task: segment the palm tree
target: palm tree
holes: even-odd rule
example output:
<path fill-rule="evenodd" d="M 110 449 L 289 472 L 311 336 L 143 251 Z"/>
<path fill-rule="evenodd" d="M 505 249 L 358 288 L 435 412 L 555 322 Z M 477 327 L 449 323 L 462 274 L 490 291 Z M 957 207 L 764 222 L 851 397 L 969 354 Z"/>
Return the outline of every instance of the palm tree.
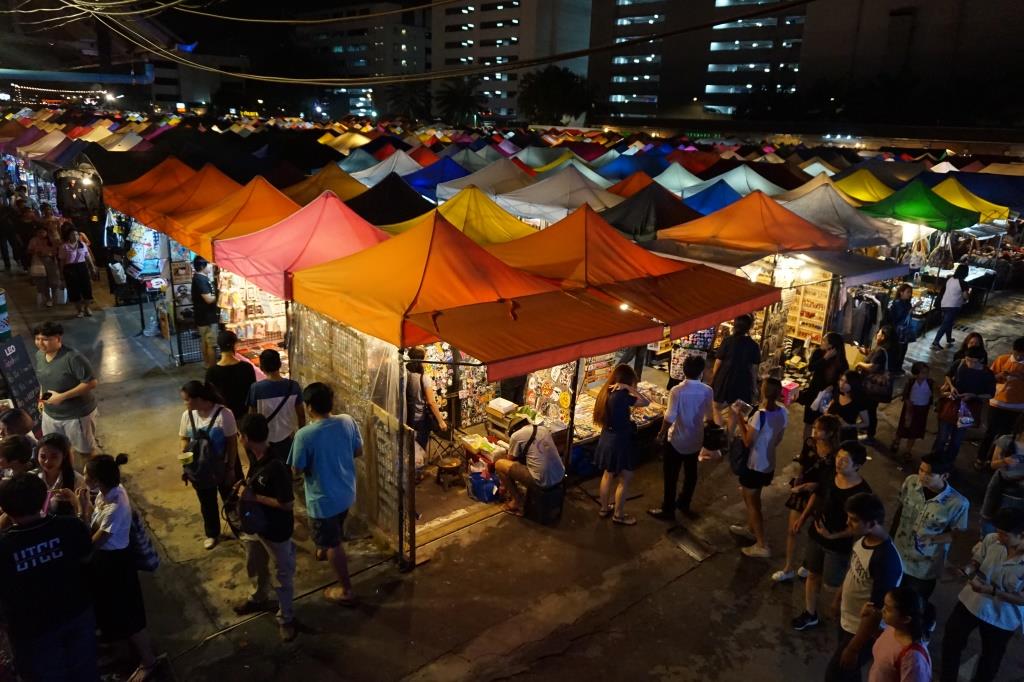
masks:
<path fill-rule="evenodd" d="M 431 99 L 427 83 L 403 83 L 387 86 L 381 91 L 382 110 L 388 118 L 401 117 L 411 122 L 421 119 L 429 118 L 431 111 Z"/>
<path fill-rule="evenodd" d="M 485 105 L 485 100 L 476 92 L 482 81 L 479 77 L 463 77 L 444 81 L 435 97 L 435 103 L 441 115 L 447 123 L 456 126 L 466 125 L 474 123 L 474 118 Z"/>
<path fill-rule="evenodd" d="M 543 69 L 525 74 L 521 79 L 518 100 L 518 107 L 521 115 L 536 122 L 559 124 L 566 118 L 572 118 L 594 110 L 596 103 L 596 91 L 588 81 L 566 68 L 549 65 Z"/>

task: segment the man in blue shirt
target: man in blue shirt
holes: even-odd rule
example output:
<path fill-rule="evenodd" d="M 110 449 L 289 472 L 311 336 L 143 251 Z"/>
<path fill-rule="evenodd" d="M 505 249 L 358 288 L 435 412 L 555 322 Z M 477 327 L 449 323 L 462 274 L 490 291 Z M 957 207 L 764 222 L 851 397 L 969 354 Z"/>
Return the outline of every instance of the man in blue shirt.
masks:
<path fill-rule="evenodd" d="M 327 557 L 338 576 L 340 586 L 327 587 L 324 594 L 329 602 L 351 606 L 354 602 L 346 555 L 342 543 L 344 521 L 356 495 L 356 479 L 354 458 L 362 455 L 362 442 L 356 422 L 348 415 L 332 416 L 333 404 L 333 392 L 327 385 L 317 382 L 309 385 L 302 391 L 302 398 L 309 416 L 309 423 L 296 432 L 290 451 L 289 462 L 295 473 L 303 475 L 306 501 L 318 558 Z"/>

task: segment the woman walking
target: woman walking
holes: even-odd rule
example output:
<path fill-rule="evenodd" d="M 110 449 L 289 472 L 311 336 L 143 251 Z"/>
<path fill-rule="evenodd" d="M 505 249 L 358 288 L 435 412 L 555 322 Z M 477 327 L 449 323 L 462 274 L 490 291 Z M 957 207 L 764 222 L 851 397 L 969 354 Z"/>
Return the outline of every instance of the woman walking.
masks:
<path fill-rule="evenodd" d="M 804 405 L 804 441 L 810 436 L 812 427 L 822 412 L 812 406 L 821 392 L 835 386 L 843 374 L 849 370 L 843 337 L 834 331 L 825 335 L 822 346 L 813 352 L 808 362 L 808 368 L 811 372 L 811 378 L 806 388 L 801 391 L 801 401 Z"/>
<path fill-rule="evenodd" d="M 912 305 L 913 287 L 907 283 L 902 283 L 897 287 L 894 300 L 890 304 L 888 311 L 889 315 L 889 322 L 894 328 L 896 337 L 894 346 L 895 354 L 893 361 L 893 371 L 901 373 L 909 343 L 913 340 L 912 317 Z"/>
<path fill-rule="evenodd" d="M 876 639 L 872 649 L 873 662 L 868 675 L 868 682 L 932 682 L 931 658 L 926 645 L 928 635 L 934 624 L 934 608 L 924 603 L 920 596 L 909 587 L 898 587 L 885 594 L 882 611 L 882 616 L 886 626 L 881 635 Z"/>
<path fill-rule="evenodd" d="M 623 525 L 636 525 L 637 517 L 624 513 L 624 505 L 635 466 L 634 436 L 636 428 L 631 418 L 632 407 L 646 407 L 650 401 L 636 390 L 637 377 L 631 366 L 622 364 L 616 367 L 598 394 L 595 403 L 593 422 L 602 429 L 595 453 L 595 464 L 604 471 L 600 484 L 600 516 L 605 519 L 610 516 L 615 523 Z"/>
<path fill-rule="evenodd" d="M 781 441 L 788 422 L 788 413 L 784 406 L 777 404 L 781 393 L 781 382 L 774 378 L 766 378 L 761 386 L 762 401 L 758 409 L 748 417 L 737 413 L 739 427 L 737 435 L 749 450 L 746 467 L 737 475 L 747 513 L 747 525 L 732 525 L 729 530 L 739 536 L 754 540 L 755 544 L 741 549 L 744 555 L 754 558 L 767 558 L 772 555 L 767 542 L 761 503 L 761 490 L 770 484 L 774 476 L 776 448 Z M 733 410 L 738 412 L 739 407 L 734 405 Z"/>
<path fill-rule="evenodd" d="M 95 265 L 88 247 L 79 237 L 78 231 L 70 227 L 65 229 L 63 236 L 64 241 L 59 250 L 59 259 L 62 266 L 64 279 L 68 292 L 68 300 L 76 305 L 78 311 L 76 317 L 87 317 L 92 315 L 90 308 L 93 298 L 91 274 L 95 269 Z"/>
<path fill-rule="evenodd" d="M 25 251 L 30 262 L 29 273 L 37 290 L 37 305 L 52 308 L 54 304 L 54 300 L 59 298 L 59 293 L 62 288 L 60 267 L 58 261 L 58 250 L 61 244 L 52 240 L 48 231 L 45 226 L 40 225 L 36 227 L 33 237 L 29 241 Z"/>
<path fill-rule="evenodd" d="M 886 325 L 879 329 L 875 337 L 875 347 L 868 358 L 868 362 L 859 363 L 856 369 L 864 373 L 864 382 L 888 382 L 889 388 L 889 400 L 891 400 L 891 379 L 890 374 L 893 368 L 893 360 L 895 356 L 893 327 Z M 868 417 L 868 422 L 866 431 L 867 441 L 871 443 L 875 442 L 878 423 L 877 411 L 880 400 L 878 394 L 872 395 L 865 385 L 864 396 L 864 402 Z"/>
<path fill-rule="evenodd" d="M 749 335 L 754 322 L 752 315 L 742 315 L 734 320 L 732 334 L 724 340 L 716 352 L 711 385 L 714 391 L 714 400 L 720 413 L 726 411 L 731 404 L 737 400 L 750 404 L 754 402 L 754 397 L 757 386 L 758 369 L 761 361 L 760 349 L 758 345 Z M 727 437 L 732 437 L 736 427 L 736 417 L 733 411 L 728 411 L 729 421 L 727 429 Z"/>
<path fill-rule="evenodd" d="M 941 350 L 940 340 L 945 334 L 948 346 L 952 346 L 954 342 L 952 334 L 953 326 L 960 310 L 969 297 L 969 291 L 966 287 L 965 280 L 970 268 L 966 263 L 960 263 L 956 267 L 952 276 L 946 279 L 941 294 L 940 307 L 942 314 L 942 320 L 931 345 L 932 350 Z"/>

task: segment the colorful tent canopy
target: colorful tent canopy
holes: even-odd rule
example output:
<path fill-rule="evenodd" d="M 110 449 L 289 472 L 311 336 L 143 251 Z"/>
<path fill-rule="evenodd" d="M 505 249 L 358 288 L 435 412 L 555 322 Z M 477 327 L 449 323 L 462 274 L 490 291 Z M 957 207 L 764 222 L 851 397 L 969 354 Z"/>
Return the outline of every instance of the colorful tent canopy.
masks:
<path fill-rule="evenodd" d="M 388 235 L 365 221 L 341 201 L 339 197 L 327 191 L 294 213 L 266 229 L 246 235 L 214 242 L 214 261 L 220 266 L 242 277 L 264 290 L 282 299 L 291 299 L 291 273 L 359 252 L 387 239 Z"/>
<path fill-rule="evenodd" d="M 601 217 L 625 235 L 637 241 L 645 241 L 654 239 L 658 230 L 681 224 L 702 217 L 700 213 L 686 205 L 675 195 L 657 183 L 653 183 L 616 206 L 602 212 Z"/>
<path fill-rule="evenodd" d="M 841 191 L 859 201 L 868 204 L 878 202 L 892 195 L 895 191 L 880 180 L 868 170 L 861 168 L 839 179 L 833 179 L 834 186 Z"/>
<path fill-rule="evenodd" d="M 422 167 L 426 167 L 435 163 L 441 158 L 426 146 L 417 146 L 408 153 L 409 157 L 418 163 Z"/>
<path fill-rule="evenodd" d="M 654 181 L 651 177 L 642 171 L 637 172 L 607 188 L 609 192 L 616 194 L 623 197 L 629 197 L 653 183 Z"/>
<path fill-rule="evenodd" d="M 865 213 L 881 218 L 890 218 L 946 231 L 958 229 L 977 224 L 981 218 L 977 210 L 968 210 L 955 205 L 933 192 L 920 181 L 914 180 L 882 201 L 861 208 Z"/>
<path fill-rule="evenodd" d="M 104 200 L 107 205 L 118 210 L 128 207 L 127 201 L 141 195 L 168 191 L 178 186 L 196 174 L 195 170 L 173 157 L 169 157 L 152 169 L 132 181 L 114 185 L 108 185 L 104 187 Z"/>
<path fill-rule="evenodd" d="M 617 158 L 621 155 L 620 152 L 614 149 L 610 149 L 595 159 L 589 161 L 591 168 L 599 169 Z"/>
<path fill-rule="evenodd" d="M 519 217 L 554 222 L 563 218 L 572 210 L 586 204 L 597 210 L 602 210 L 623 202 L 623 197 L 608 192 L 586 178 L 573 167 L 568 167 L 556 175 L 512 192 L 497 195 L 495 199 L 499 206 Z"/>
<path fill-rule="evenodd" d="M 514 156 L 530 167 L 542 173 L 541 169 L 550 164 L 555 163 L 572 158 L 572 152 L 563 148 L 557 147 L 545 147 L 529 146 L 517 152 Z"/>
<path fill-rule="evenodd" d="M 472 173 L 486 168 L 490 163 L 481 156 L 472 150 L 467 148 L 459 150 L 454 144 L 449 147 L 456 152 L 449 156 L 454 161 L 464 168 Z"/>
<path fill-rule="evenodd" d="M 933 173 L 955 173 L 960 171 L 955 165 L 948 161 L 943 161 L 932 166 L 928 172 Z"/>
<path fill-rule="evenodd" d="M 179 214 L 189 214 L 213 205 L 229 195 L 241 189 L 241 185 L 224 174 L 215 165 L 207 164 L 190 178 L 176 187 L 170 188 L 159 194 L 146 194 L 143 201 L 130 200 L 127 206 L 129 214 L 134 216 L 139 222 L 154 228 L 163 230 L 164 220 Z"/>
<path fill-rule="evenodd" d="M 796 200 L 812 192 L 818 188 L 826 185 L 834 189 L 842 199 L 852 206 L 857 208 L 863 204 L 846 194 L 837 188 L 828 175 L 824 173 L 820 173 L 796 189 L 772 197 L 777 201 L 783 203 Z"/>
<path fill-rule="evenodd" d="M 694 195 L 711 186 L 716 182 L 723 181 L 739 194 L 745 196 L 755 191 L 759 191 L 770 196 L 781 194 L 786 190 L 769 181 L 746 165 L 740 165 L 733 169 L 712 178 L 699 184 L 684 188 L 682 194 L 684 198 Z"/>
<path fill-rule="evenodd" d="M 364 170 L 372 167 L 378 164 L 380 161 L 367 151 L 358 148 L 350 152 L 348 156 L 339 162 L 339 167 L 349 173 L 352 173 Z"/>
<path fill-rule="evenodd" d="M 827 183 L 798 198 L 784 203 L 784 207 L 826 231 L 847 240 L 850 249 L 895 244 L 901 242 L 901 231 L 896 226 L 870 217 L 859 211 L 848 203 L 838 190 Z"/>
<path fill-rule="evenodd" d="M 300 205 L 306 205 L 326 191 L 330 191 L 342 200 L 346 201 L 366 191 L 366 186 L 353 178 L 334 163 L 329 163 L 315 174 L 296 184 L 282 190 L 284 194 Z"/>
<path fill-rule="evenodd" d="M 608 163 L 601 166 L 598 171 L 604 177 L 617 180 L 622 179 L 636 172 L 642 170 L 654 178 L 666 170 L 671 162 L 662 156 L 638 153 L 630 156 L 623 155 Z"/>
<path fill-rule="evenodd" d="M 656 237 L 688 244 L 705 245 L 730 249 L 779 253 L 812 249 L 846 249 L 845 240 L 822 230 L 811 223 L 783 207 L 762 192 L 755 191 L 738 201 L 712 214 L 685 224 L 659 231 Z"/>
<path fill-rule="evenodd" d="M 657 182 L 665 188 L 679 196 L 682 196 L 684 190 L 689 187 L 701 184 L 703 180 L 682 166 L 678 163 L 672 163 L 668 168 L 653 178 Z"/>
<path fill-rule="evenodd" d="M 925 164 L 920 162 L 886 161 L 876 157 L 868 160 L 844 170 L 837 174 L 838 178 L 845 178 L 860 170 L 868 170 L 878 179 L 888 186 L 893 188 L 900 187 L 913 179 L 921 173 L 927 170 Z"/>
<path fill-rule="evenodd" d="M 434 204 L 428 201 L 396 174 L 392 173 L 365 192 L 346 202 L 352 209 L 371 224 L 380 225 L 399 223 L 425 214 L 434 208 Z"/>
<path fill-rule="evenodd" d="M 432 200 L 436 200 L 436 186 L 441 183 L 459 179 L 466 176 L 470 173 L 450 158 L 446 157 L 417 171 L 404 176 L 404 180 L 414 189 L 424 196 Z"/>
<path fill-rule="evenodd" d="M 1019 212 L 1024 212 L 1024 178 L 1017 176 L 1008 176 L 993 174 L 962 172 L 957 175 L 957 181 L 974 194 L 994 203 L 1007 206 Z"/>
<path fill-rule="evenodd" d="M 726 183 L 720 180 L 699 192 L 683 199 L 683 203 L 705 216 L 740 200 L 742 196 L 734 190 Z"/>
<path fill-rule="evenodd" d="M 954 175 L 931 188 L 933 192 L 956 206 L 972 211 L 978 211 L 981 217 L 980 222 L 989 223 L 997 221 L 1006 221 L 1009 217 L 1009 208 L 988 201 L 971 192 L 960 183 Z"/>
<path fill-rule="evenodd" d="M 515 191 L 528 185 L 532 182 L 532 178 L 509 159 L 501 159 L 490 164 L 482 169 L 457 180 L 441 183 L 437 187 L 436 192 L 438 200 L 446 200 L 465 187 L 475 186 L 486 193 L 492 195 Z M 458 161 L 457 157 L 452 159 Z"/>
<path fill-rule="evenodd" d="M 476 243 L 483 245 L 501 243 L 522 238 L 534 234 L 536 229 L 514 217 L 502 209 L 485 194 L 475 187 L 469 187 L 464 189 L 436 209 L 446 220 Z M 391 234 L 399 234 L 414 228 L 423 221 L 423 215 L 404 222 L 391 225 L 382 225 L 381 229 Z"/>
<path fill-rule="evenodd" d="M 565 171 L 567 168 L 571 167 L 597 186 L 607 190 L 613 183 L 600 175 L 584 163 L 569 152 L 570 155 L 565 162 L 550 170 L 542 171 L 538 169 L 537 174 L 534 179 L 537 182 L 554 176 Z"/>
<path fill-rule="evenodd" d="M 213 260 L 213 239 L 226 239 L 251 233 L 272 225 L 297 211 L 299 206 L 258 175 L 241 189 L 225 197 L 220 201 L 204 209 L 187 214 L 178 214 L 174 218 L 164 221 L 163 228 L 168 234 L 182 245 L 209 260 Z"/>
<path fill-rule="evenodd" d="M 406 175 L 420 170 L 421 166 L 407 155 L 404 151 L 398 150 L 388 156 L 378 164 L 360 171 L 352 172 L 351 176 L 368 187 L 372 187 L 390 174 Z"/>

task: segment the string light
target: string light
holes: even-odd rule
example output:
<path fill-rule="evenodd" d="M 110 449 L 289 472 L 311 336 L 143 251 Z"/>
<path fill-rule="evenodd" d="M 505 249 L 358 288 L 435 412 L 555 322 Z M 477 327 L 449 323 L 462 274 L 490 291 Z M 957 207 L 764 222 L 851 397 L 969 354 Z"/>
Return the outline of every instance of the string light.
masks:
<path fill-rule="evenodd" d="M 45 87 L 39 87 L 22 85 L 12 82 L 11 86 L 17 89 L 38 92 L 43 92 L 60 94 L 79 95 L 105 95 L 109 92 L 106 90 L 77 90 L 61 89 Z"/>

